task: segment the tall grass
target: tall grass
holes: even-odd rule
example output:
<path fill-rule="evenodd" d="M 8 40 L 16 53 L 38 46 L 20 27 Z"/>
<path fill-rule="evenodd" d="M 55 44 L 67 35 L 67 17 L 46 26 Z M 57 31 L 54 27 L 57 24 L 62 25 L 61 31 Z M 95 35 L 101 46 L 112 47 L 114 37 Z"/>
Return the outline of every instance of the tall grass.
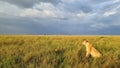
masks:
<path fill-rule="evenodd" d="M 17 36 L 1 35 L 0 38 L 0 68 L 119 68 L 120 66 L 120 36 L 27 36 L 23 35 Z M 81 43 L 83 39 L 86 39 L 94 45 L 94 47 L 98 49 L 103 55 L 101 58 L 94 58 L 90 57 L 86 59 L 85 56 L 85 48 Z"/>

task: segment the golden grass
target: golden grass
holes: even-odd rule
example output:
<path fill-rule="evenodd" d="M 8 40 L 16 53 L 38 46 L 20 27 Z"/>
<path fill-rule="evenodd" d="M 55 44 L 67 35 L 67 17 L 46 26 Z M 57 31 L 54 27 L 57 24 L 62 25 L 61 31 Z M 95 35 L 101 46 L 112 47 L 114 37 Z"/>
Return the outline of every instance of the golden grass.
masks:
<path fill-rule="evenodd" d="M 36 35 L 0 35 L 0 68 L 119 68 L 120 66 L 120 36 L 101 36 L 73 36 L 65 35 L 67 36 L 61 35 L 57 36 L 57 35 Z M 98 49 L 103 55 L 101 58 L 95 59 L 91 57 L 87 59 L 83 57 L 85 57 L 85 47 L 81 45 L 81 43 L 83 39 L 86 39 L 94 45 L 94 47 Z"/>

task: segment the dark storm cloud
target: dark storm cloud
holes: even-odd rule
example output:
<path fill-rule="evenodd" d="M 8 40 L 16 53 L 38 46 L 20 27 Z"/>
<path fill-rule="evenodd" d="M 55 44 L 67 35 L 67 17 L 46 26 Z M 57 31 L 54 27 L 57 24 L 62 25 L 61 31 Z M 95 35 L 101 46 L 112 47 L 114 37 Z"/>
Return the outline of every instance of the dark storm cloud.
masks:
<path fill-rule="evenodd" d="M 88 0 L 89 2 L 96 3 L 101 3 L 111 1 L 113 0 Z"/>
<path fill-rule="evenodd" d="M 66 21 L 62 21 L 62 22 L 55 19 L 53 20 L 49 20 L 41 19 L 40 21 L 38 20 L 39 21 L 33 20 L 30 19 L 32 18 L 20 18 L 22 19 L 18 18 L 14 19 L 15 18 L 7 19 L 2 18 L 0 19 L 2 23 L 0 23 L 1 24 L 0 27 L 0 34 L 71 34 L 78 35 L 82 34 L 80 35 L 84 35 L 87 34 L 85 35 L 92 34 L 90 35 L 94 34 L 92 35 L 97 34 L 111 34 L 109 35 L 114 34 L 114 35 L 116 34 L 120 34 L 120 32 L 118 31 L 120 28 L 118 25 L 114 25 L 113 27 L 113 25 L 107 28 L 100 29 L 92 28 L 90 26 L 91 24 L 67 24 L 70 22 Z M 47 22 L 51 21 L 50 22 L 50 23 Z M 96 26 L 99 27 L 101 26 Z M 95 29 L 97 30 L 94 30 Z"/>
<path fill-rule="evenodd" d="M 42 2 L 48 2 L 54 4 L 56 4 L 60 2 L 60 0 L 1 0 L 12 4 L 14 4 L 20 7 L 26 8 L 30 8 L 35 4 Z"/>
<path fill-rule="evenodd" d="M 118 30 L 120 30 L 120 26 L 118 25 L 114 26 L 112 26 L 108 28 L 102 29 L 101 29 L 94 31 L 94 34 L 105 35 L 120 35 L 120 31 Z"/>
<path fill-rule="evenodd" d="M 7 18 L 9 19 L 4 18 L 0 18 L 0 22 L 1 20 L 0 25 L 1 23 L 0 28 L 0 34 L 52 34 L 65 33 L 60 29 L 59 28 L 60 26 L 57 27 L 56 25 L 52 23 L 50 24 L 46 24 L 44 23 L 49 22 L 42 19 L 41 21 L 35 21 L 30 19 L 32 18 Z"/>
<path fill-rule="evenodd" d="M 1 22 L 0 23 L 1 24 L 0 27 L 0 34 L 87 34 L 89 29 L 86 28 L 86 31 L 84 31 L 85 26 L 80 24 L 76 25 L 77 24 L 72 25 L 74 24 L 67 24 L 70 22 L 66 21 L 62 21 L 62 23 L 56 19 L 51 20 L 41 19 L 40 20 L 40 21 L 35 19 L 35 20 L 32 19 L 31 21 L 31 18 L 7 18 L 9 19 L 4 18 L 0 18 Z M 47 22 L 51 21 L 50 22 L 50 23 Z M 86 26 L 88 26 L 87 24 Z"/>
<path fill-rule="evenodd" d="M 75 1 L 71 3 L 70 1 L 70 4 L 68 0 L 68 2 L 64 2 L 64 1 L 60 3 L 65 4 L 63 5 L 64 9 L 65 10 L 71 12 L 80 12 L 81 11 L 87 13 L 92 11 L 92 8 L 90 4 L 89 3 L 89 2 L 76 0 Z"/>
<path fill-rule="evenodd" d="M 2 6 L 4 7 L 0 7 L 0 34 L 83 34 L 81 35 L 88 34 L 120 34 L 120 32 L 117 30 L 120 30 L 120 1 L 118 0 L 78 0 L 38 0 L 1 0 L 4 1 L 0 3 L 1 4 L 0 6 L 4 5 Z M 7 1 L 10 4 L 6 4 Z M 18 6 L 20 7 L 15 7 Z M 22 7 L 24 8 L 19 8 Z M 13 4 L 15 5 L 12 5 Z"/>

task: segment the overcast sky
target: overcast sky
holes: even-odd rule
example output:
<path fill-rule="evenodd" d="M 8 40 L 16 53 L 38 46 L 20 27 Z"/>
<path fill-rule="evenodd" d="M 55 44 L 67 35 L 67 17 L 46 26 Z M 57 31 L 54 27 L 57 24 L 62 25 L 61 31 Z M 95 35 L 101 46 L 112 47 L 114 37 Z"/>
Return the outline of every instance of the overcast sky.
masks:
<path fill-rule="evenodd" d="M 98 34 L 105 35 L 120 35 L 120 0 L 0 0 L 0 34 L 59 34 L 86 35 L 100 35 Z"/>

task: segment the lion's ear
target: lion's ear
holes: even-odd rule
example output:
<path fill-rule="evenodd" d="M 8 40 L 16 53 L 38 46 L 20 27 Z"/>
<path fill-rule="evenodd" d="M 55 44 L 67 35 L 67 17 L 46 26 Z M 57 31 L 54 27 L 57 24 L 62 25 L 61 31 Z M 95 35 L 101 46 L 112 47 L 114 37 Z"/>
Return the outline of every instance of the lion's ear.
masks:
<path fill-rule="evenodd" d="M 83 39 L 83 41 L 88 42 L 87 39 Z"/>

